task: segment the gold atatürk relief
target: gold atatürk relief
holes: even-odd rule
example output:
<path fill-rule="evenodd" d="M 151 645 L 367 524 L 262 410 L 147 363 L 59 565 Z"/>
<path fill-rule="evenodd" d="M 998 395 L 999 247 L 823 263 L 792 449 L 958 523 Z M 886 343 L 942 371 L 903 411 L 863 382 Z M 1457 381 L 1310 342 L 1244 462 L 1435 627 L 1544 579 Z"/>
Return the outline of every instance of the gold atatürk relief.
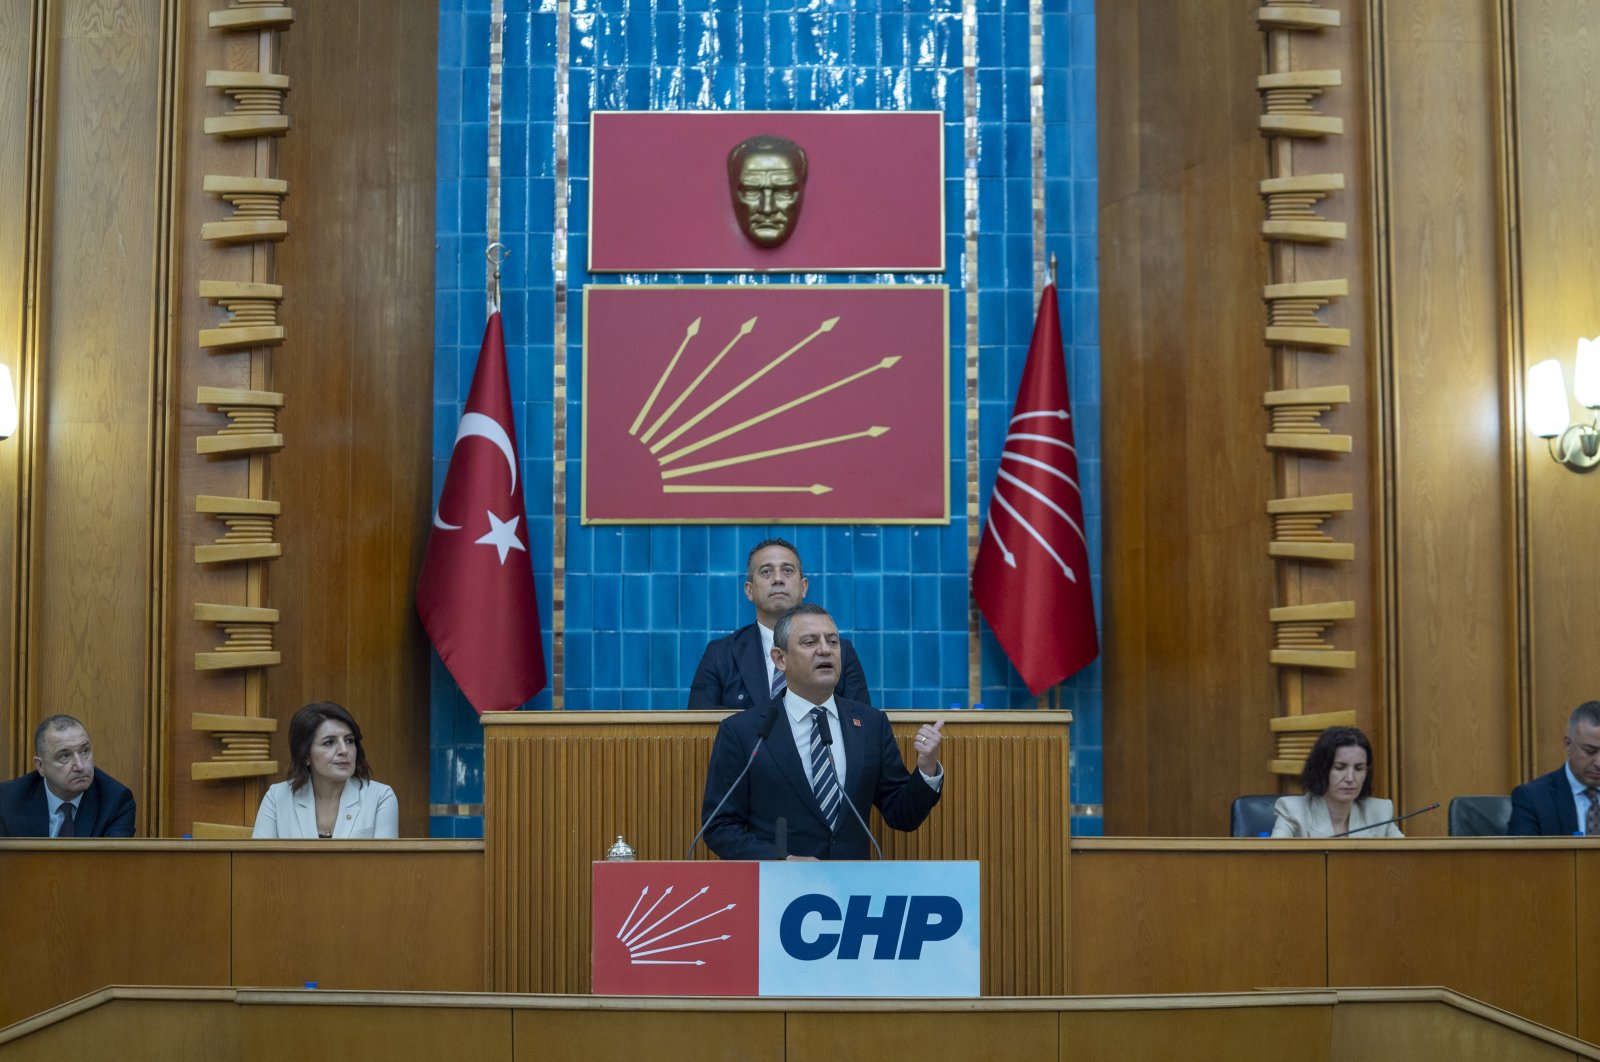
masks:
<path fill-rule="evenodd" d="M 800 146 L 787 138 L 759 134 L 742 141 L 729 152 L 727 167 L 734 210 L 741 229 L 750 241 L 762 248 L 774 248 L 784 243 L 792 233 L 800 212 L 807 173 L 807 156 Z"/>

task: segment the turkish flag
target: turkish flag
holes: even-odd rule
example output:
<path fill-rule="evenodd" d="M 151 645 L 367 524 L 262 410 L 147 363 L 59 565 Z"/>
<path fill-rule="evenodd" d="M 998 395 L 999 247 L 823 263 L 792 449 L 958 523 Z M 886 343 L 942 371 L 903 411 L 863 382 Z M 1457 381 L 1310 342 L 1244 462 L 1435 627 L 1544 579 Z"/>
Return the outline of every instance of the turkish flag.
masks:
<path fill-rule="evenodd" d="M 501 317 L 497 311 L 489 318 L 418 581 L 416 600 L 421 620 L 440 657 L 477 712 L 514 709 L 541 692 L 547 680 L 527 533 L 519 452 L 515 436 Z"/>
<path fill-rule="evenodd" d="M 1027 360 L 1007 433 L 972 579 L 976 603 L 1005 652 L 1034 695 L 1084 668 L 1099 654 L 1078 468 L 1061 338 L 1056 289 L 1053 283 L 1044 289 Z"/>

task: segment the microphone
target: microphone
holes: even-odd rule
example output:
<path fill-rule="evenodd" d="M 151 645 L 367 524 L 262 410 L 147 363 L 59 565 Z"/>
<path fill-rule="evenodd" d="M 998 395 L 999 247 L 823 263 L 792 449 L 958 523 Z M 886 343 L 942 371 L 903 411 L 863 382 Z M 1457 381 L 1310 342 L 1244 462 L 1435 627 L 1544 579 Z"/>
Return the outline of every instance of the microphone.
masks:
<path fill-rule="evenodd" d="M 775 858 L 780 861 L 786 860 L 788 856 L 787 821 L 785 817 L 779 816 L 775 822 L 775 830 L 774 845 L 776 852 Z"/>
<path fill-rule="evenodd" d="M 864 820 L 841 785 L 840 800 L 850 811 L 872 844 L 880 861 L 883 857 L 881 847 L 868 828 Z M 821 741 L 824 747 L 830 749 L 833 744 L 833 740 L 830 726 L 820 727 Z"/>
<path fill-rule="evenodd" d="M 1411 818 L 1441 808 L 1440 802 L 1435 802 L 1422 808 L 1394 818 L 1332 835 L 1336 837 L 1344 837 L 1353 834 L 1404 821 Z"/>
<path fill-rule="evenodd" d="M 694 847 L 733 792 L 743 780 L 750 769 L 765 740 L 769 737 L 779 716 L 783 714 L 781 701 L 775 699 L 769 707 L 759 730 L 757 740 L 744 767 L 703 823 L 691 841 L 685 856 L 686 861 L 692 859 Z"/>

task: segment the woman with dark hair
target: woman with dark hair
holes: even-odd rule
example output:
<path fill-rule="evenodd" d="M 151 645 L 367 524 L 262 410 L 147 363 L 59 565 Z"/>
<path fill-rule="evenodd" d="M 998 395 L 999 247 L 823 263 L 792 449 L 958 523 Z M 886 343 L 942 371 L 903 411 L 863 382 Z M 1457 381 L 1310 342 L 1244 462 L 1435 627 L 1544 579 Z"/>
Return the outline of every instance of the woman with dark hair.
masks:
<path fill-rule="evenodd" d="M 398 802 L 391 787 L 372 780 L 359 725 L 341 705 L 328 701 L 305 705 L 293 716 L 289 728 L 290 762 L 286 780 L 273 784 L 264 796 L 254 823 L 254 838 L 319 839 L 397 838 L 398 834 Z"/>
<path fill-rule="evenodd" d="M 1403 837 L 1396 824 L 1384 821 L 1394 817 L 1391 801 L 1371 796 L 1371 775 L 1372 747 L 1366 735 L 1358 727 L 1338 726 L 1325 729 L 1308 755 L 1300 780 L 1305 795 L 1279 798 L 1275 803 L 1273 837 L 1329 838 L 1360 830 L 1359 837 Z M 1367 828 L 1380 822 L 1386 825 Z"/>

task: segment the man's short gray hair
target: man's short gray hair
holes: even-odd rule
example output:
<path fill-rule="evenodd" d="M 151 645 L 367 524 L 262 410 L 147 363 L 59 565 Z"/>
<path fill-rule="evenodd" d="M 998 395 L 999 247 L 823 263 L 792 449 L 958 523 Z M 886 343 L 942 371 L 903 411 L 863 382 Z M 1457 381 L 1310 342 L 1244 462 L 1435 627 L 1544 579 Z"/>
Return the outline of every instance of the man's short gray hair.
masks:
<path fill-rule="evenodd" d="M 43 758 L 45 736 L 48 732 L 66 730 L 77 727 L 87 730 L 81 721 L 69 715 L 61 714 L 55 714 L 44 719 L 35 729 L 33 742 L 36 756 Z"/>
<path fill-rule="evenodd" d="M 780 649 L 787 649 L 792 618 L 798 615 L 818 615 L 832 619 L 827 610 L 820 605 L 808 602 L 803 602 L 787 610 L 779 619 L 774 627 L 774 645 Z"/>
<path fill-rule="evenodd" d="M 1600 727 L 1600 701 L 1592 700 L 1581 704 L 1573 710 L 1569 719 L 1567 734 L 1569 738 L 1576 739 L 1578 725 L 1582 723 L 1592 726 Z"/>

